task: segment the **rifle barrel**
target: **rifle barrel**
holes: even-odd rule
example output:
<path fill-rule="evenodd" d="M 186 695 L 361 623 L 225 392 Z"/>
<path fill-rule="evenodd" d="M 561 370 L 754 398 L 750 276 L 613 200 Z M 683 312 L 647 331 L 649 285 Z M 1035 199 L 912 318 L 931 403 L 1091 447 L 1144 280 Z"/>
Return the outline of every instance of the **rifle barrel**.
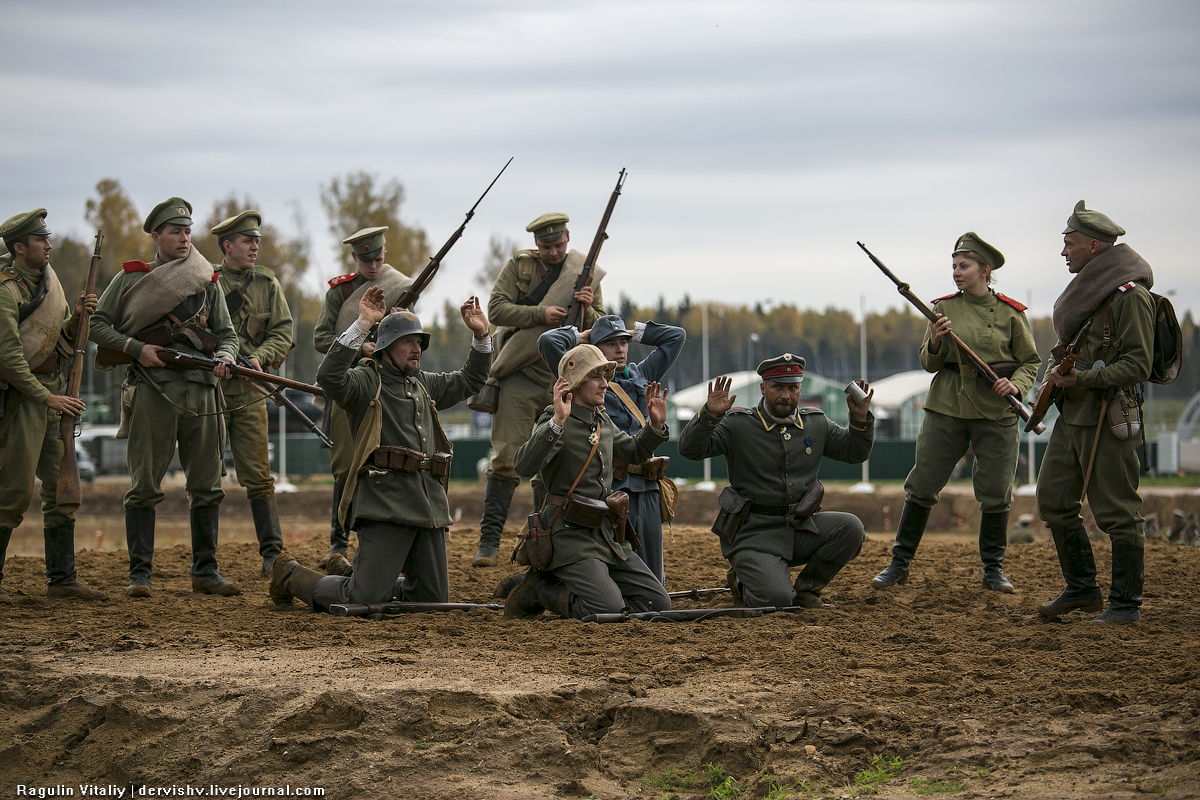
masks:
<path fill-rule="evenodd" d="M 75 429 L 80 420 L 79 416 L 61 415 L 59 434 L 64 444 L 64 452 L 60 465 L 59 476 L 56 485 L 56 501 L 60 504 L 82 503 L 82 497 L 77 458 L 75 452 Z M 75 398 L 79 398 L 86 349 L 90 328 L 90 313 L 84 305 L 80 312 L 76 334 L 73 344 L 73 355 L 66 382 L 65 395 Z M 97 229 L 94 250 L 85 284 L 84 296 L 93 294 L 102 257 L 101 252 L 103 238 L 102 229 Z"/>

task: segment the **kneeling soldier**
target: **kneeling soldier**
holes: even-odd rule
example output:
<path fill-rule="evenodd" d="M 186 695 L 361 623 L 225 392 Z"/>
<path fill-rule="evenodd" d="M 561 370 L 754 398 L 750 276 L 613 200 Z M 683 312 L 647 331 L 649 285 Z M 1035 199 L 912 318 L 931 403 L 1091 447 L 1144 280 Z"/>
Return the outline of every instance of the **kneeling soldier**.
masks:
<path fill-rule="evenodd" d="M 382 286 L 368 288 L 359 303 L 359 317 L 336 341 L 319 368 L 317 380 L 332 400 L 347 412 L 354 435 L 353 461 L 338 515 L 346 529 L 357 531 L 359 543 L 350 576 L 326 575 L 302 567 L 284 552 L 275 560 L 270 595 L 276 604 L 287 605 L 295 597 L 319 610 L 336 603 L 375 604 L 396 600 L 414 602 L 446 602 L 450 593 L 444 529 L 452 522 L 446 495 L 452 448 L 439 423 L 436 411 L 452 407 L 480 389 L 486 381 L 492 355 L 487 316 L 473 296 L 460 309 L 464 322 L 475 336 L 464 369 L 447 374 L 420 371 L 420 355 L 430 341 L 415 314 L 402 310 L 383 318 L 387 308 Z M 351 367 L 371 329 L 378 322 L 375 357 Z"/>
<path fill-rule="evenodd" d="M 728 395 L 731 379 L 722 377 L 710 384 L 706 404 L 681 432 L 678 448 L 682 456 L 695 460 L 725 455 L 730 484 L 720 498 L 722 516 L 734 522 L 720 534 L 722 554 L 732 563 L 731 589 L 738 589 L 748 606 L 785 606 L 826 607 L 818 594 L 860 551 L 865 538 L 862 522 L 851 513 L 819 512 L 820 486 L 817 476 L 822 456 L 848 463 L 861 463 L 869 456 L 873 442 L 873 416 L 869 412 L 871 392 L 859 404 L 847 397 L 851 423 L 848 430 L 827 419 L 819 409 L 798 407 L 804 364 L 803 357 L 787 354 L 760 363 L 762 402 L 754 409 L 731 408 L 734 398 Z M 793 585 L 787 568 L 805 564 Z M 871 391 L 864 381 L 859 383 L 864 392 Z"/>
<path fill-rule="evenodd" d="M 507 597 L 505 616 L 532 617 L 547 609 L 564 617 L 580 618 L 592 613 L 617 613 L 628 607 L 638 611 L 669 610 L 671 602 L 658 578 L 633 551 L 636 545 L 627 526 L 628 497 L 622 492 L 612 492 L 614 457 L 633 464 L 644 462 L 667 437 L 665 400 L 657 383 L 647 386 L 648 422 L 634 437 L 619 430 L 604 410 L 605 394 L 617 366 L 592 345 L 583 343 L 566 352 L 558 364 L 558 378 L 553 387 L 553 403 L 542 414 L 528 441 L 518 449 L 513 463 L 520 476 L 541 475 L 546 494 L 538 514 L 538 530 L 531 529 L 523 546 L 532 566 L 523 582 Z"/>

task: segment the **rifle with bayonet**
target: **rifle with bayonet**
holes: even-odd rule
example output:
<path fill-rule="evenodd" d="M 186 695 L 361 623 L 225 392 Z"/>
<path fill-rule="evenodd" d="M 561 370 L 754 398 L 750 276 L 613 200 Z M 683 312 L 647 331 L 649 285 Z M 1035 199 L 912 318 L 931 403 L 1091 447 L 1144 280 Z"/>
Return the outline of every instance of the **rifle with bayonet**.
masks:
<path fill-rule="evenodd" d="M 409 288 L 402 293 L 396 303 L 397 307 L 412 310 L 422 293 L 432 281 L 441 265 L 442 261 L 454 245 L 462 236 L 466 226 L 472 218 L 476 208 L 506 169 L 513 159 L 512 156 L 476 202 L 466 214 L 465 219 L 437 253 L 431 258 L 429 263 L 418 276 Z"/>
<path fill-rule="evenodd" d="M 56 502 L 61 505 L 82 503 L 82 498 L 79 471 L 75 447 L 76 428 L 81 418 L 63 413 L 60 420 L 60 434 L 64 447 L 56 489 Z M 90 313 L 82 303 L 73 345 L 73 356 L 64 393 L 68 396 L 78 398 L 80 393 L 85 354 L 90 328 Z M 94 294 L 98 270 L 101 262 L 102 230 L 98 229 L 95 238 L 95 246 L 85 286 L 84 296 Z"/>
<path fill-rule="evenodd" d="M 715 587 L 711 588 L 693 588 L 689 590 L 672 592 L 668 593 L 668 596 L 673 599 L 689 599 L 697 601 L 701 599 L 701 595 L 727 593 L 731 591 L 728 587 Z"/>
<path fill-rule="evenodd" d="M 773 613 L 793 613 L 810 610 L 802 606 L 784 607 L 722 608 L 688 609 L 642 612 L 603 613 L 586 615 L 582 618 L 582 622 L 611 623 L 627 622 L 636 620 L 651 621 L 668 621 L 672 622 L 693 621 L 724 617 L 739 618 L 756 618 Z"/>
<path fill-rule="evenodd" d="M 879 269 L 896 285 L 900 294 L 904 297 L 934 325 L 940 317 L 912 292 L 909 284 L 902 282 L 861 242 L 856 242 Z M 981 358 L 959 337 L 952 331 L 947 334 L 959 350 L 973 365 L 977 371 L 984 374 L 993 384 L 1000 379 L 993 369 Z M 1016 395 L 1006 395 L 1004 398 L 1027 424 L 1026 431 L 1033 430 L 1039 434 L 1045 432 L 1045 426 L 1037 420 L 1033 420 L 1031 411 Z"/>
<path fill-rule="evenodd" d="M 358 617 L 378 615 L 395 615 L 436 612 L 485 610 L 490 611 L 502 611 L 505 606 L 494 604 L 415 602 L 392 602 L 379 604 L 331 604 L 328 610 L 331 615 L 341 617 Z"/>
<path fill-rule="evenodd" d="M 332 441 L 327 434 L 284 394 L 283 387 L 277 386 L 270 388 L 265 387 L 256 380 L 251 379 L 247 382 L 265 397 L 270 398 L 277 406 L 281 406 L 289 412 L 320 440 L 323 447 L 332 448 Z M 244 355 L 238 354 L 238 364 L 247 368 L 253 369 L 252 363 Z"/>
<path fill-rule="evenodd" d="M 211 372 L 221 365 L 227 367 L 233 378 L 246 377 L 298 390 L 316 396 L 325 397 L 325 391 L 315 384 L 308 384 L 268 373 L 253 368 L 208 357 L 191 354 L 171 348 L 162 348 L 155 354 L 166 366 L 190 370 L 203 370 Z M 107 364 L 134 363 L 136 358 L 122 352 L 101 348 L 108 356 Z"/>
<path fill-rule="evenodd" d="M 622 186 L 626 176 L 626 170 L 622 168 L 615 188 L 609 200 L 584 264 L 574 288 L 575 294 L 591 283 L 593 269 L 603 243 L 607 238 L 606 229 L 617 201 L 621 193 Z M 579 300 L 573 298 L 564 318 L 560 323 L 560 327 L 574 326 L 578 328 L 582 319 L 582 305 Z"/>
<path fill-rule="evenodd" d="M 1026 433 L 1044 418 L 1050 406 L 1062 392 L 1062 388 L 1054 385 L 1048 376 L 1037 392 L 1031 417 L 1025 428 Z M 1082 350 L 1086 337 L 1095 318 L 1094 316 L 1088 319 L 1065 349 L 1063 357 L 1057 365 L 1051 369 L 1061 375 L 1067 375 L 1075 364 Z"/>

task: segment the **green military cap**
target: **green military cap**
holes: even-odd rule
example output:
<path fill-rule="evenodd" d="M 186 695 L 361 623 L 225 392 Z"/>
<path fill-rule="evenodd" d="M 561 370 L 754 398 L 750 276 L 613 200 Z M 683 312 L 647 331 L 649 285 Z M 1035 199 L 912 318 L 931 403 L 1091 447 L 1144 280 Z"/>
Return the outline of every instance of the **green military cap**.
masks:
<path fill-rule="evenodd" d="M 560 212 L 549 212 L 538 217 L 527 226 L 526 230 L 533 233 L 538 241 L 545 242 L 557 241 L 565 230 L 569 219 L 568 215 Z"/>
<path fill-rule="evenodd" d="M 46 209 L 41 208 L 15 215 L 0 224 L 0 236 L 6 243 L 30 234 L 39 235 L 48 235 L 52 232 L 47 229 L 45 223 Z"/>
<path fill-rule="evenodd" d="M 144 222 L 143 229 L 146 233 L 152 233 L 160 229 L 164 224 L 175 224 L 189 226 L 193 224 L 191 216 L 192 208 L 191 204 L 179 197 L 173 197 L 158 204 L 150 213 Z"/>
<path fill-rule="evenodd" d="M 1016 522 L 1020 525 L 1032 525 L 1034 520 L 1033 515 L 1027 513 L 1019 516 Z"/>
<path fill-rule="evenodd" d="M 800 383 L 803 377 L 805 364 L 805 358 L 789 353 L 762 361 L 758 366 L 757 372 L 765 380 L 769 380 L 779 383 Z"/>
<path fill-rule="evenodd" d="M 390 229 L 386 226 L 380 226 L 361 229 L 343 240 L 343 244 L 350 245 L 357 259 L 364 261 L 371 261 L 378 257 L 385 244 L 385 234 Z"/>
<path fill-rule="evenodd" d="M 1004 266 L 1005 258 L 1001 252 L 983 240 L 973 232 L 967 232 L 957 239 L 953 254 L 970 253 L 977 255 L 982 258 L 984 262 L 994 270 Z"/>
<path fill-rule="evenodd" d="M 224 220 L 213 226 L 210 233 L 219 239 L 238 234 L 254 237 L 261 237 L 262 214 L 255 210 L 246 210 L 234 216 Z"/>
<path fill-rule="evenodd" d="M 1076 205 L 1062 234 L 1078 232 L 1091 238 L 1110 243 L 1115 242 L 1119 236 L 1125 235 L 1126 231 L 1103 213 L 1086 209 L 1084 200 L 1080 200 Z"/>

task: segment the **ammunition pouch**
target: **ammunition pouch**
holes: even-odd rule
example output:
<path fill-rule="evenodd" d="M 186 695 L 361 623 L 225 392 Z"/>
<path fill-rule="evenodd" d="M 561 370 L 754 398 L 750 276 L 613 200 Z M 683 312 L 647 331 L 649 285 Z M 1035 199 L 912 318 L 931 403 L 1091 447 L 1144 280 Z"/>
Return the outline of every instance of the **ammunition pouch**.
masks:
<path fill-rule="evenodd" d="M 497 379 L 490 378 L 479 391 L 468 399 L 467 405 L 470 410 L 482 413 L 494 414 L 497 407 L 499 388 Z"/>
<path fill-rule="evenodd" d="M 436 477 L 441 478 L 449 475 L 452 453 L 435 453 L 432 458 L 427 458 L 424 453 L 416 449 L 400 446 L 380 446 L 369 455 L 369 463 L 374 469 L 388 470 L 405 474 L 411 474 L 421 471 L 429 471 Z"/>
<path fill-rule="evenodd" d="M 798 530 L 803 522 L 820 510 L 824 492 L 823 483 L 818 479 L 811 484 L 802 497 L 790 510 L 788 517 L 788 522 L 791 527 Z"/>
<path fill-rule="evenodd" d="M 561 516 L 566 523 L 579 527 L 590 528 L 601 528 L 605 517 L 609 516 L 609 507 L 605 501 L 586 497 L 575 493 L 571 493 L 565 496 L 548 495 L 546 499 L 546 505 L 559 507 L 556 516 Z"/>
<path fill-rule="evenodd" d="M 540 515 L 536 512 L 529 515 L 527 526 L 519 535 L 520 543 L 518 550 L 514 551 L 513 561 L 541 570 L 548 568 L 553 558 L 553 545 L 551 532 L 541 524 Z"/>
<path fill-rule="evenodd" d="M 1138 400 L 1131 396 L 1127 388 L 1117 390 L 1107 406 L 1107 416 L 1110 429 L 1115 438 L 1121 441 L 1127 441 L 1140 437 L 1142 433 L 1141 409 Z"/>
<path fill-rule="evenodd" d="M 726 486 L 718 498 L 718 515 L 711 528 L 724 545 L 731 545 L 751 510 L 749 499 L 739 493 L 731 486 Z"/>
<path fill-rule="evenodd" d="M 640 475 L 648 481 L 655 482 L 660 481 L 664 476 L 669 457 L 653 457 L 640 464 L 630 464 L 619 459 L 614 459 L 613 470 L 614 479 L 621 480 L 625 478 L 627 474 L 635 474 Z"/>
<path fill-rule="evenodd" d="M 634 529 L 628 519 L 629 497 L 624 491 L 616 491 L 609 495 L 605 500 L 608 510 L 608 515 L 612 525 L 614 538 L 619 543 L 624 542 L 628 539 L 632 547 L 636 548 L 640 546 L 640 542 Z"/>
<path fill-rule="evenodd" d="M 434 454 L 431 460 L 431 472 L 434 477 L 441 478 L 448 478 L 453 457 L 452 453 L 443 453 L 439 452 Z"/>

